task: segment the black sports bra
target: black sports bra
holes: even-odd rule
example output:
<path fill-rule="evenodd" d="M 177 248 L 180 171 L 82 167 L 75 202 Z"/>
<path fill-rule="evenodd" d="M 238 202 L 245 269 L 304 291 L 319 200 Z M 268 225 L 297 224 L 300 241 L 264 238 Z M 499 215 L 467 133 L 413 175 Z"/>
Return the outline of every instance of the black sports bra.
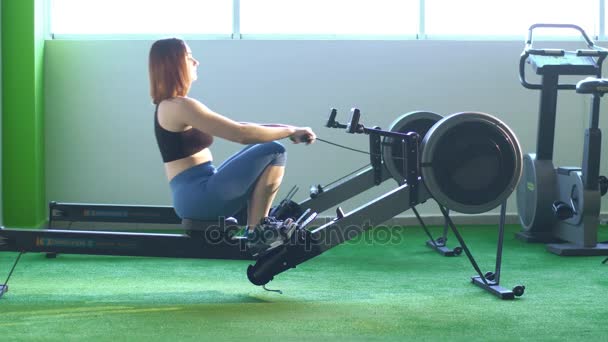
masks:
<path fill-rule="evenodd" d="M 155 111 L 155 134 L 157 142 L 162 158 L 164 162 L 169 162 L 190 156 L 210 146 L 213 142 L 213 136 L 193 128 L 180 132 L 176 132 L 168 131 L 160 125 L 158 118 L 158 104 Z"/>

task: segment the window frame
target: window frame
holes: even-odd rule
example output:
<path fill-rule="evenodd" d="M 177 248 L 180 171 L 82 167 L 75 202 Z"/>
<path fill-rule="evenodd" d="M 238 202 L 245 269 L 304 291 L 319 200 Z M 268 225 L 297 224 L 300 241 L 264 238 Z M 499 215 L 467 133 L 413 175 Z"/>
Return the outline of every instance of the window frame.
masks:
<path fill-rule="evenodd" d="M 419 0 L 419 23 L 418 34 L 384 34 L 380 35 L 374 34 L 365 35 L 361 34 L 251 34 L 241 33 L 240 20 L 240 0 L 233 0 L 233 12 L 232 33 L 226 34 L 175 34 L 187 40 L 457 40 L 471 40 L 478 41 L 487 40 L 510 41 L 523 39 L 525 33 L 505 35 L 450 35 L 436 34 L 430 35 L 425 32 L 426 19 L 427 13 L 425 4 L 426 0 Z M 161 38 L 161 34 L 55 34 L 51 32 L 51 4 L 52 0 L 45 0 L 44 28 L 46 39 L 51 40 L 151 40 Z M 590 34 L 591 38 L 597 41 L 606 41 L 606 11 L 605 0 L 598 0 L 598 22 L 598 34 Z M 568 36 L 555 36 L 554 39 L 575 40 L 579 38 Z"/>

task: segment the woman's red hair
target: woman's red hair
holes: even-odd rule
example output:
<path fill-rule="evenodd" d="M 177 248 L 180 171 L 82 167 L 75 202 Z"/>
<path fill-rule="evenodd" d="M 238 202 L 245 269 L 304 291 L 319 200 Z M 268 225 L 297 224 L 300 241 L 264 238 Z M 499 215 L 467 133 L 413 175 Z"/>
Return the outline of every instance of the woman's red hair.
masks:
<path fill-rule="evenodd" d="M 187 62 L 187 47 L 183 40 L 176 38 L 169 38 L 155 41 L 150 49 L 149 58 L 149 70 L 150 94 L 154 104 L 158 104 L 162 101 L 166 99 L 178 96 L 184 96 L 188 93 L 191 83 Z"/>

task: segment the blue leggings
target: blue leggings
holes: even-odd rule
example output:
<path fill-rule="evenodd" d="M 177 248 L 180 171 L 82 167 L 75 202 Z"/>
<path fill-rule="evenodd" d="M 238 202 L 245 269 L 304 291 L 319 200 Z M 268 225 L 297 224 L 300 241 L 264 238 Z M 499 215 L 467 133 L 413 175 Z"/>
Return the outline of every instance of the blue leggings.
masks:
<path fill-rule="evenodd" d="M 286 150 L 279 141 L 259 144 L 249 145 L 226 160 L 217 168 L 210 162 L 203 163 L 188 169 L 175 176 L 170 182 L 175 211 L 179 217 L 184 218 L 203 220 L 216 220 L 219 216 L 227 217 L 234 216 L 245 209 L 250 198 L 257 180 L 268 166 L 284 166 L 286 162 Z"/>

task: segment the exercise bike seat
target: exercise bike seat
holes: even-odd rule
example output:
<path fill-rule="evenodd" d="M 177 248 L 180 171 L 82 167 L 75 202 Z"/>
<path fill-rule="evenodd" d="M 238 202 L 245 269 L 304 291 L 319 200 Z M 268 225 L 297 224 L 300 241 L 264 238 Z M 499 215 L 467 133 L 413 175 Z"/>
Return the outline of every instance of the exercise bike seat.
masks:
<path fill-rule="evenodd" d="M 599 78 L 589 77 L 585 79 L 578 82 L 576 86 L 576 92 L 583 94 L 598 94 L 602 95 L 608 92 L 608 78 Z"/>

